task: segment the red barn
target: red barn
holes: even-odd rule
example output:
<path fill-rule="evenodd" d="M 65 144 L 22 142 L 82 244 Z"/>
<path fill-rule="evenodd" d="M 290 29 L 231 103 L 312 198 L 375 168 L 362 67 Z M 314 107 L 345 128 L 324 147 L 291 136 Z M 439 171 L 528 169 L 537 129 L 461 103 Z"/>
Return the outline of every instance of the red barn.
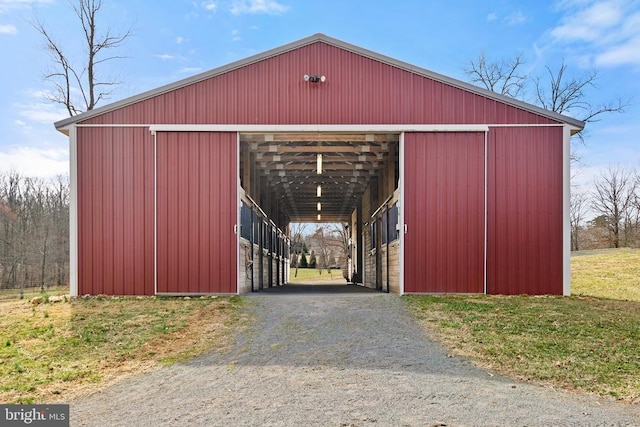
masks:
<path fill-rule="evenodd" d="M 570 290 L 569 257 L 569 136 L 583 128 L 585 123 L 319 34 L 56 123 L 56 128 L 69 136 L 71 157 L 71 290 L 73 294 L 151 295 L 230 294 L 243 293 L 286 283 L 289 269 L 288 225 L 292 222 L 340 222 L 349 224 L 350 242 L 349 276 L 355 283 L 399 293 L 568 294 Z"/>

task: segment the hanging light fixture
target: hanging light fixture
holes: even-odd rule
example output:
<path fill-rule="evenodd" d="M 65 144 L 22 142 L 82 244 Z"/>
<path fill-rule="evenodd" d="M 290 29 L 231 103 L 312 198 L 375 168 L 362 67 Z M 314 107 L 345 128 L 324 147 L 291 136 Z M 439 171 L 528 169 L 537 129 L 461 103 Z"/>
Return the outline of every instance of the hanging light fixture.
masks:
<path fill-rule="evenodd" d="M 317 216 L 317 220 L 320 221 L 321 219 L 321 214 L 318 214 Z"/>
<path fill-rule="evenodd" d="M 317 154 L 317 174 L 322 174 L 322 163 L 323 159 L 322 158 L 322 154 Z"/>
<path fill-rule="evenodd" d="M 321 211 L 321 204 L 319 201 L 317 204 L 317 211 Z"/>
<path fill-rule="evenodd" d="M 322 193 L 322 190 L 321 185 L 318 185 L 317 188 L 317 197 L 321 197 Z"/>

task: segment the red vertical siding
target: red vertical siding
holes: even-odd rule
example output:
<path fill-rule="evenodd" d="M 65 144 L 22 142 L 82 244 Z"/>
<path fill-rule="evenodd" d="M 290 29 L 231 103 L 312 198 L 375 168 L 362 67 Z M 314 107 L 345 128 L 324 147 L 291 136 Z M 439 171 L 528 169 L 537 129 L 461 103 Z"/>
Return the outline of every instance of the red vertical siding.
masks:
<path fill-rule="evenodd" d="M 87 128 L 78 128 L 78 279 L 78 294 L 153 295 L 153 146 L 151 137 L 147 129 Z"/>
<path fill-rule="evenodd" d="M 157 289 L 159 293 L 236 293 L 237 238 L 234 232 L 237 210 L 237 138 L 235 133 L 215 133 L 171 132 L 157 134 L 157 256 L 158 266 Z"/>
<path fill-rule="evenodd" d="M 406 133 L 405 138 L 405 219 L 408 229 L 405 239 L 405 292 L 462 293 L 484 293 L 484 133 Z"/>
<path fill-rule="evenodd" d="M 83 123 L 128 124 L 552 124 L 553 120 L 323 42 L 316 42 L 88 119 Z M 146 128 L 78 128 L 79 293 L 153 294 L 154 220 L 153 141 Z M 236 292 L 236 238 L 232 230 L 236 220 L 236 142 L 234 134 L 192 133 L 160 133 L 158 157 L 158 281 L 160 292 Z M 405 195 L 406 219 L 409 229 L 405 251 L 405 290 L 409 292 L 483 292 L 483 134 L 456 133 L 428 134 L 406 134 Z M 562 293 L 562 155 L 561 151 L 562 129 L 558 128 L 498 128 L 490 130 L 488 272 L 489 293 Z M 328 81 L 317 84 L 303 82 L 303 74 L 323 73 Z"/>
<path fill-rule="evenodd" d="M 562 220 L 562 128 L 492 128 L 489 133 L 488 160 L 488 262 L 487 270 L 489 294 L 562 294 L 563 287 Z"/>
<path fill-rule="evenodd" d="M 350 51 L 320 42 L 312 44 L 242 67 L 89 119 L 86 123 L 226 124 L 444 124 L 529 123 L 554 123 L 550 119 L 425 77 Z M 304 74 L 325 74 L 327 82 L 315 84 L 303 81 Z"/>

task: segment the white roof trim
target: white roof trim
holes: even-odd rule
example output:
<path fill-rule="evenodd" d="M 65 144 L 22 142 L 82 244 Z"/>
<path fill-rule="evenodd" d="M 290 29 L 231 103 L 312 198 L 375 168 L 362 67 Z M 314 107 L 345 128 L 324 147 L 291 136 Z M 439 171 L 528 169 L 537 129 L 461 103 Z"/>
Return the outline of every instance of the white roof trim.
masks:
<path fill-rule="evenodd" d="M 290 132 L 331 132 L 384 133 L 417 132 L 487 132 L 490 128 L 486 125 L 423 125 L 419 124 L 415 125 L 222 125 L 164 124 L 162 125 L 153 125 L 149 126 L 149 130 L 153 133 L 160 132 L 244 132 L 249 133 L 254 132 L 267 133 Z"/>

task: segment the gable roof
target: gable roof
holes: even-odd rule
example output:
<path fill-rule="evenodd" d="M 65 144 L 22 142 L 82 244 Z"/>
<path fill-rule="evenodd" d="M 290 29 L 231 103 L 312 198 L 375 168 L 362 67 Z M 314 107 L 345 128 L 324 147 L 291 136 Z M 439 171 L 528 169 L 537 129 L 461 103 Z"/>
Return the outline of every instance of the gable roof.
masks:
<path fill-rule="evenodd" d="M 585 123 L 577 119 L 564 115 L 506 96 L 482 88 L 384 55 L 362 48 L 319 33 L 308 37 L 214 69 L 123 99 L 93 110 L 55 122 L 56 129 L 64 132 L 66 127 L 117 109 L 184 87 L 267 59 L 315 43 L 320 42 L 363 56 L 417 75 L 467 91 L 556 121 L 570 125 L 580 130 L 584 129 Z"/>

